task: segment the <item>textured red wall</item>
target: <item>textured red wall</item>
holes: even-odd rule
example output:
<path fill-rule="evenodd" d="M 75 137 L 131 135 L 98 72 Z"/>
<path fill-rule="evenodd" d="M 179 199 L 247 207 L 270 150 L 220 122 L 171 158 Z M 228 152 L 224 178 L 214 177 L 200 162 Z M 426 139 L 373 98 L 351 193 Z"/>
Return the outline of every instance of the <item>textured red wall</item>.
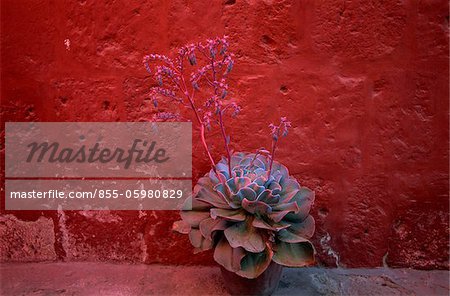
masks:
<path fill-rule="evenodd" d="M 233 50 L 237 56 L 231 83 L 233 94 L 244 109 L 239 118 L 228 124 L 236 150 L 251 150 L 269 144 L 267 125 L 281 115 L 289 117 L 295 127 L 278 151 L 278 160 L 284 162 L 301 183 L 315 190 L 317 198 L 313 213 L 318 225 L 314 241 L 318 254 L 318 263 L 330 266 L 402 266 L 418 268 L 448 268 L 448 158 L 449 28 L 448 1 L 352 1 L 236 0 L 214 1 L 90 1 L 35 1 L 1 0 L 1 87 L 2 121 L 135 121 L 151 117 L 153 110 L 146 94 L 151 82 L 141 63 L 144 53 L 168 53 L 182 44 L 224 34 L 229 35 Z M 1 259 L 9 261 L 60 260 L 106 260 L 173 263 L 212 263 L 211 254 L 192 255 L 188 238 L 170 232 L 171 224 L 179 215 L 175 212 L 10 212 L 2 210 L 0 218 L 0 241 Z M 194 177 L 198 177 L 209 168 L 199 143 L 194 143 Z M 222 152 L 221 144 L 213 148 L 216 160 Z M 169 110 L 170 106 L 162 104 L 162 110 Z"/>

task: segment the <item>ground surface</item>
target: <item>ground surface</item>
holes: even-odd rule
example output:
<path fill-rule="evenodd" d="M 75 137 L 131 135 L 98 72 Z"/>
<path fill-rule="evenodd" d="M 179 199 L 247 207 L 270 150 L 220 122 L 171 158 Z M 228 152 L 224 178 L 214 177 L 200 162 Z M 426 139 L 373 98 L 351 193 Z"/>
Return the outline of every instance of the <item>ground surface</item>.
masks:
<path fill-rule="evenodd" d="M 89 263 L 30 263 L 26 264 L 1 264 L 1 295 L 156 295 L 227 295 L 221 278 L 220 271 L 217 267 L 191 267 L 148 265 L 136 265 Z M 304 268 L 302 269 L 285 269 L 278 289 L 274 295 L 448 295 L 448 271 L 422 271 L 407 269 L 338 269 Z"/>

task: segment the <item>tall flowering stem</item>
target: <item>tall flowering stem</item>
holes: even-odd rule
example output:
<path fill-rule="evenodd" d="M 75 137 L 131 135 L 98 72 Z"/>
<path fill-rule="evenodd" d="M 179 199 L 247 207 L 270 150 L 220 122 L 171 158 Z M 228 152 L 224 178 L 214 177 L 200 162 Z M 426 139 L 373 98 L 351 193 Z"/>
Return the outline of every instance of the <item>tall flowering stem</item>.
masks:
<path fill-rule="evenodd" d="M 228 52 L 228 45 L 227 37 L 210 39 L 203 43 L 191 44 L 181 47 L 174 60 L 164 55 L 151 54 L 144 57 L 143 62 L 148 72 L 152 73 L 158 85 L 150 89 L 151 98 L 155 107 L 157 107 L 159 97 L 165 97 L 192 110 L 200 127 L 200 137 L 212 167 L 220 181 L 224 178 L 217 173 L 214 160 L 206 141 L 206 132 L 215 123 L 219 126 L 224 142 L 228 165 L 229 177 L 232 177 L 231 166 L 231 160 L 230 137 L 225 133 L 224 116 L 228 113 L 233 117 L 239 113 L 240 109 L 232 100 L 227 99 L 228 87 L 226 80 L 233 66 L 233 54 Z M 188 84 L 185 64 L 186 60 L 194 70 L 190 73 Z M 156 64 L 152 70 L 150 61 Z M 200 97 L 195 99 L 195 94 L 199 93 Z"/>
<path fill-rule="evenodd" d="M 278 141 L 279 141 L 280 137 L 283 137 L 287 136 L 288 132 L 288 128 L 290 128 L 292 124 L 288 121 L 286 117 L 281 117 L 280 122 L 278 125 L 270 124 L 269 127 L 271 131 L 272 141 L 270 156 L 270 161 L 269 168 L 267 172 L 267 179 L 269 179 L 271 174 L 273 162 L 277 145 Z"/>
<path fill-rule="evenodd" d="M 227 157 L 229 175 L 231 178 L 231 155 L 229 145 L 229 140 L 226 134 L 223 119 L 223 115 L 222 104 L 218 103 L 217 106 L 217 111 L 219 119 L 219 124 L 224 142 L 225 149 Z M 213 80 L 214 90 L 214 94 L 216 98 L 218 96 L 219 86 L 223 88 L 224 82 L 218 85 L 216 80 L 217 74 L 215 64 L 215 58 L 216 54 L 214 51 L 214 41 L 211 40 L 209 43 L 210 53 L 210 60 Z M 229 71 L 226 71 L 223 76 L 225 77 L 228 75 Z M 228 46 L 227 42 L 225 46 Z"/>

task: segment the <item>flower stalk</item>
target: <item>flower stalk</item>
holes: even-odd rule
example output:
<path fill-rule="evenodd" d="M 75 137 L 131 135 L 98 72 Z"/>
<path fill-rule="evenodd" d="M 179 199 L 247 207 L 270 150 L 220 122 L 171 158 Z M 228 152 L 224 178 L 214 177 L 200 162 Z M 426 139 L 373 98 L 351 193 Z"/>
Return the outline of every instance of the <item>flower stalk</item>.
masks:
<path fill-rule="evenodd" d="M 267 179 L 269 180 L 272 170 L 273 163 L 278 141 L 279 141 L 280 137 L 284 137 L 288 135 L 288 128 L 290 128 L 292 124 L 288 121 L 286 117 L 281 117 L 280 122 L 278 125 L 270 124 L 269 127 L 271 130 L 272 140 L 271 151 L 269 156 L 270 160 L 269 167 L 267 171 Z"/>
<path fill-rule="evenodd" d="M 240 109 L 237 104 L 226 98 L 228 86 L 226 82 L 227 77 L 231 70 L 234 63 L 232 58 L 233 54 L 228 52 L 228 46 L 227 35 L 222 38 L 209 39 L 205 44 L 201 43 L 187 45 L 181 48 L 174 60 L 164 55 L 151 54 L 144 57 L 143 63 L 148 72 L 153 74 L 158 86 L 151 88 L 151 95 L 154 106 L 158 107 L 158 97 L 166 97 L 192 110 L 200 127 L 200 138 L 213 170 L 219 180 L 224 178 L 217 173 L 214 160 L 206 141 L 206 130 L 211 128 L 211 123 L 218 123 L 223 140 L 228 166 L 228 176 L 232 177 L 231 163 L 230 137 L 226 134 L 224 117 L 227 110 L 231 110 L 233 117 L 239 113 Z M 203 86 L 211 87 L 213 91 L 208 99 L 194 99 L 195 94 Z M 195 69 L 190 74 L 191 89 L 189 90 L 185 77 L 186 73 L 184 63 L 187 59 Z M 157 63 L 153 71 L 150 65 L 150 61 Z M 198 65 L 203 61 L 203 66 Z M 197 53 L 202 54 L 197 57 Z"/>

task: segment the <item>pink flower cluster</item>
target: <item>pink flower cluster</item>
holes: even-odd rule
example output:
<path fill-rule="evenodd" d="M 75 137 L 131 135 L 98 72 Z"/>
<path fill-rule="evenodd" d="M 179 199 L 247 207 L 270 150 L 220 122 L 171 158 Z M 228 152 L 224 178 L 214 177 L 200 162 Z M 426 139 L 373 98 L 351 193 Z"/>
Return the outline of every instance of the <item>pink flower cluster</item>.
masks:
<path fill-rule="evenodd" d="M 213 169 L 216 173 L 215 162 L 212 157 L 205 136 L 205 129 L 210 130 L 214 124 L 219 127 L 224 143 L 229 168 L 231 171 L 231 160 L 230 137 L 225 131 L 224 119 L 226 115 L 233 117 L 237 116 L 242 109 L 229 96 L 229 86 L 226 80 L 234 65 L 233 55 L 229 50 L 228 36 L 220 37 L 209 39 L 204 42 L 192 43 L 180 48 L 175 58 L 170 58 L 164 55 L 152 54 L 144 56 L 143 63 L 148 72 L 153 75 L 155 80 L 159 84 L 150 89 L 150 95 L 154 106 L 158 107 L 158 99 L 165 97 L 192 110 L 200 127 L 201 139 L 210 161 Z M 280 136 L 286 136 L 290 125 L 286 118 L 282 117 L 279 125 L 270 124 L 271 134 L 273 139 L 271 152 L 260 148 L 256 154 L 264 154 L 271 158 L 270 166 L 272 164 L 277 142 Z M 187 66 L 192 70 L 187 74 Z M 151 64 L 154 64 L 152 69 Z M 229 175 L 232 175 L 230 170 Z M 270 168 L 268 174 L 270 175 Z"/>
<path fill-rule="evenodd" d="M 204 43 L 200 42 L 187 45 L 180 48 L 176 57 L 172 59 L 164 55 L 154 54 L 146 55 L 143 59 L 144 66 L 159 85 L 151 88 L 150 95 L 155 107 L 158 107 L 158 98 L 165 97 L 192 109 L 201 128 L 201 138 L 214 169 L 214 162 L 211 156 L 204 134 L 205 128 L 210 129 L 213 124 L 218 124 L 224 140 L 224 144 L 228 159 L 232 159 L 229 146 L 230 138 L 226 133 L 223 118 L 227 113 L 234 117 L 240 112 L 240 107 L 231 99 L 227 98 L 228 90 L 227 77 L 233 67 L 233 54 L 228 51 L 229 44 L 226 36 L 221 38 L 209 39 Z M 187 69 L 188 64 L 193 68 L 188 76 Z M 195 98 L 197 93 L 201 93 L 202 99 Z M 156 63 L 152 69 L 150 63 Z"/>
<path fill-rule="evenodd" d="M 271 123 L 269 126 L 271 132 L 272 138 L 276 141 L 278 140 L 280 136 L 284 137 L 287 136 L 288 132 L 288 128 L 292 127 L 291 126 L 291 122 L 287 121 L 287 118 L 285 117 L 281 117 L 279 125 L 275 125 Z"/>

